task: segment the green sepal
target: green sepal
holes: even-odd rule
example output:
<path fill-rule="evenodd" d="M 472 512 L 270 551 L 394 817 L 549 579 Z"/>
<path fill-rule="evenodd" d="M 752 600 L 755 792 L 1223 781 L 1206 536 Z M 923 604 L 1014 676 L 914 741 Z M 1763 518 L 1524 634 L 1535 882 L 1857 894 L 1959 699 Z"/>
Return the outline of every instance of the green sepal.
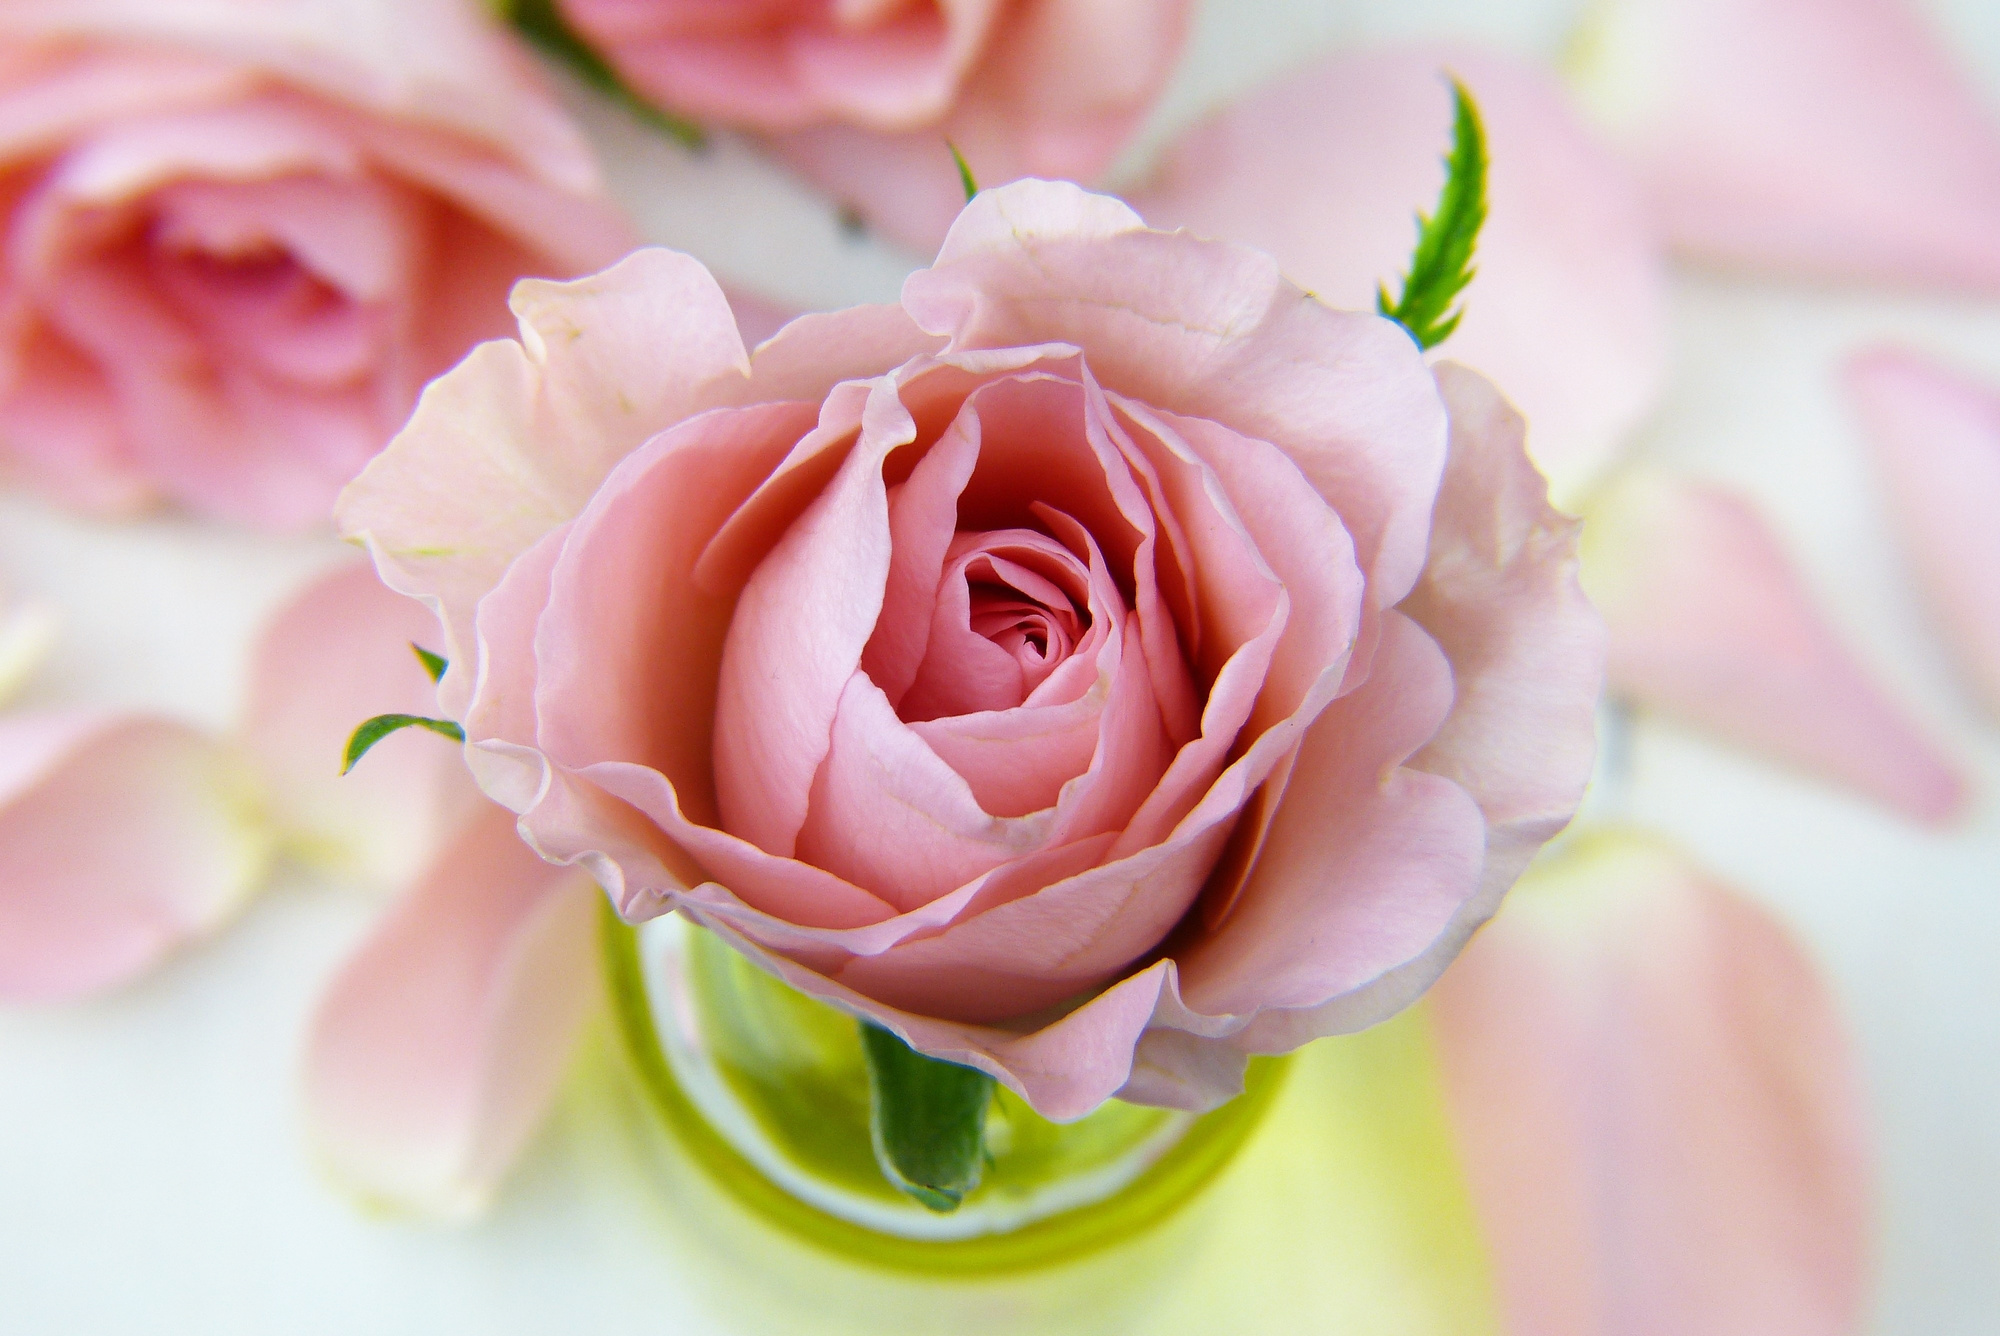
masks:
<path fill-rule="evenodd" d="M 434 683 L 440 681 L 448 667 L 448 660 L 413 643 L 410 647 Z"/>
<path fill-rule="evenodd" d="M 1486 185 L 1488 160 L 1482 123 L 1477 108 L 1463 84 L 1453 79 L 1454 117 L 1452 150 L 1445 160 L 1446 179 L 1433 215 L 1417 214 L 1418 240 L 1400 298 L 1392 302 L 1385 284 L 1378 289 L 1378 312 L 1402 324 L 1422 349 L 1428 350 L 1448 338 L 1463 317 L 1463 308 L 1447 309 L 1477 273 L 1472 264 L 1477 238 L 1487 214 Z"/>
<path fill-rule="evenodd" d="M 584 41 L 561 16 L 553 0 L 494 0 L 502 16 L 539 49 L 562 63 L 587 84 L 616 101 L 644 121 L 695 151 L 706 146 L 707 138 L 701 126 L 661 109 L 632 90 L 591 46 Z"/>
<path fill-rule="evenodd" d="M 464 734 L 460 725 L 453 721 L 405 714 L 384 714 L 365 721 L 350 735 L 340 773 L 344 776 L 382 738 L 408 727 L 422 727 L 458 742 L 464 742 Z"/>
<path fill-rule="evenodd" d="M 966 202 L 970 203 L 979 192 L 980 188 L 968 163 L 961 151 L 953 141 L 946 139 L 945 143 L 951 154 L 959 175 Z"/>
<path fill-rule="evenodd" d="M 871 1139 L 878 1164 L 891 1183 L 929 1209 L 944 1214 L 955 1210 L 980 1181 L 986 1160 L 984 1130 L 994 1086 L 993 1078 L 975 1069 L 921 1055 L 888 1030 L 864 1020 L 860 1026 L 871 1094 Z"/>

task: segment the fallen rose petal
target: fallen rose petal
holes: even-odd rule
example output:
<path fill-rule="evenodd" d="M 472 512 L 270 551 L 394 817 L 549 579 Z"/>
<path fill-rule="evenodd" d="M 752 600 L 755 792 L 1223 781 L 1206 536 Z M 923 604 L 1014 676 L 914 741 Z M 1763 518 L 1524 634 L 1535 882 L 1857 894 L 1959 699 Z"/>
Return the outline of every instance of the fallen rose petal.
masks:
<path fill-rule="evenodd" d="M 1909 353 L 1883 349 L 1859 355 L 1847 364 L 1846 385 L 1871 438 L 1890 509 L 1905 547 L 1971 682 L 1983 694 L 1988 709 L 2000 718 L 2000 391 Z"/>
<path fill-rule="evenodd" d="M 340 773 L 348 739 L 361 722 L 381 714 L 437 715 L 437 691 L 411 645 L 437 652 L 441 628 L 426 608 L 385 588 L 367 563 L 347 563 L 313 582 L 269 619 L 253 651 L 247 700 L 239 733 L 262 788 L 264 804 L 286 852 L 379 888 L 408 884 L 445 838 L 482 802 L 455 746 L 422 730 L 405 730 L 380 740 L 350 774 Z"/>
<path fill-rule="evenodd" d="M 1584 543 L 1584 580 L 1610 631 L 1609 679 L 1613 690 L 1738 745 L 1842 786 L 1918 820 L 1943 823 L 1960 812 L 1968 792 L 1957 768 L 1884 691 L 1826 623 L 1776 537 L 1750 505 L 1715 485 L 1642 474 L 1624 480 L 1590 509 Z"/>
<path fill-rule="evenodd" d="M 113 987 L 145 971 L 173 950 L 215 929 L 239 907 L 262 878 L 269 856 L 239 764 L 225 747 L 185 725 L 143 716 L 66 713 L 0 717 L 0 998 L 16 1001 L 65 1000 Z"/>
<path fill-rule="evenodd" d="M 1698 261 L 1809 278 L 1919 286 L 1950 294 L 2000 295 L 2000 121 L 1927 24 L 1921 7 L 1899 0 L 1615 0 L 1599 8 L 1578 48 L 1577 83 L 1607 134 L 1623 146 L 1641 174 L 1668 239 L 1677 253 Z"/>
<path fill-rule="evenodd" d="M 511 813 L 489 806 L 475 816 L 347 961 L 319 1002 L 306 1043 L 305 1096 L 311 1136 L 337 1178 L 366 1197 L 405 1209 L 463 1219 L 483 1207 L 545 1114 L 597 994 L 594 933 L 597 893 L 586 876 L 544 863 L 515 835 Z"/>
<path fill-rule="evenodd" d="M 1499 383 L 1531 422 L 1529 448 L 1560 504 L 1574 497 L 1616 455 L 1663 385 L 1667 357 L 1665 281 L 1653 225 L 1625 168 L 1589 135 L 1554 79 L 1526 64 L 1471 48 L 1440 46 L 1331 57 L 1237 103 L 1176 141 L 1154 180 L 1131 195 L 1150 223 L 1243 241 L 1271 252 L 1292 279 L 1337 308 L 1373 309 L 1378 285 L 1395 286 L 1408 267 L 1415 212 L 1436 205 L 1453 112 L 1449 77 L 1461 78 L 1479 107 L 1489 150 L 1488 215 L 1474 258 L 1477 275 L 1461 299 L 1466 314 L 1442 351 Z"/>
<path fill-rule="evenodd" d="M 1457 1142 L 1488 1243 L 1509 1331 L 1528 1336 L 1682 1336 L 1697 1332 L 1795 1336 L 1844 1336 L 1858 1329 L 1868 1296 L 1874 1223 L 1871 1157 L 1858 1071 L 1831 998 L 1804 952 L 1770 916 L 1646 836 L 1598 831 L 1528 875 L 1431 994 L 1429 1005 Z"/>

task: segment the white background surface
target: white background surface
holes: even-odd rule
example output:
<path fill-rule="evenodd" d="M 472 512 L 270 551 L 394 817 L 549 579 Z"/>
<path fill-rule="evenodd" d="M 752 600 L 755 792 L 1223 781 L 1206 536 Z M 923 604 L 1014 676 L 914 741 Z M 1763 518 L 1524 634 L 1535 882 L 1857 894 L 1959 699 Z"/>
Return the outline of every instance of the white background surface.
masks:
<path fill-rule="evenodd" d="M 354 893 L 291 876 L 224 934 L 117 996 L 74 1008 L 0 1012 L 0 1333 L 721 1331 L 690 1297 L 689 1259 L 663 1251 L 643 1185 L 619 1181 L 574 1109 L 559 1113 L 487 1220 L 463 1230 L 369 1219 L 318 1179 L 300 1142 L 294 1104 L 297 1035 L 319 986 L 378 908 Z M 1683 275 L 1676 281 L 1676 367 L 1668 396 L 1634 447 L 1653 459 L 1733 481 L 1755 494 L 1781 528 L 1840 627 L 1966 761 L 1980 788 L 1972 818 L 1956 831 L 1934 834 L 1656 723 L 1638 727 L 1629 773 L 1592 796 L 1595 813 L 1663 827 L 1788 919 L 1820 954 L 1857 1035 L 1881 1140 L 1884 1241 L 1877 1331 L 1905 1336 L 1973 1336 L 2000 1328 L 2000 732 L 1978 718 L 1915 603 L 1872 495 L 1861 440 L 1834 391 L 1837 358 L 1859 343 L 1893 336 L 2000 379 L 2000 305 L 1893 299 Z M 78 524 L 17 498 L 0 498 L 0 584 L 56 603 L 66 638 L 35 691 L 40 702 L 97 701 L 150 706 L 226 727 L 243 681 L 243 655 L 260 617 L 341 550 L 328 541 L 273 542 L 167 521 L 119 527 Z M 618 186 L 652 238 L 692 250 L 723 273 L 805 306 L 892 298 L 911 260 L 848 233 L 803 189 L 728 142 L 696 160 L 596 114 Z M 1174 127 L 1294 60 L 1330 46 L 1439 30 L 1482 33 L 1527 51 L 1553 52 L 1573 15 L 1571 2 L 1207 0 L 1187 65 L 1128 172 Z M 1938 11 L 2000 107 L 2000 9 L 1987 0 L 1955 0 Z"/>

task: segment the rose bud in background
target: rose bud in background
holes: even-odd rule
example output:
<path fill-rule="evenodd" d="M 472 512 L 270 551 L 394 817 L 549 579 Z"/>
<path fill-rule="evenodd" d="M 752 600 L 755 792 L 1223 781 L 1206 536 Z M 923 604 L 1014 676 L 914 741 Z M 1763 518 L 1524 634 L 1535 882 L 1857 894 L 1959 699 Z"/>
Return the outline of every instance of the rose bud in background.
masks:
<path fill-rule="evenodd" d="M 1578 801 L 1590 769 L 1603 631 L 1575 583 L 1575 525 L 1548 507 L 1517 417 L 1480 377 L 1449 364 L 1432 371 L 1404 328 L 1312 300 L 1252 249 L 1150 230 L 1121 203 L 1057 183 L 1025 182 L 982 193 L 964 209 L 934 266 L 910 276 L 901 303 L 802 317 L 748 356 L 716 282 L 687 256 L 647 249 L 590 280 L 516 288 L 523 341 L 485 344 L 429 390 L 409 426 L 342 497 L 340 527 L 369 545 L 388 584 L 434 603 L 445 624 L 441 708 L 463 726 L 474 774 L 545 858 L 587 867 L 631 920 L 681 910 L 799 989 L 877 1022 L 925 1054 L 986 1070 L 1052 1118 L 1075 1118 L 1110 1096 L 1201 1109 L 1240 1090 L 1246 1058 L 1380 1021 L 1431 983 Z"/>
<path fill-rule="evenodd" d="M 566 276 L 602 266 L 630 246 L 628 228 L 600 193 L 590 152 L 519 51 L 471 0 L 364 0 L 336 6 L 299 0 L 12 0 L 0 8 L 0 195 L 7 245 L 0 262 L 0 470 L 86 510 L 126 512 L 164 500 L 196 512 L 269 529 L 292 529 L 321 521 L 337 492 L 404 422 L 421 386 L 482 339 L 506 331 L 505 291 L 522 275 Z"/>
<path fill-rule="evenodd" d="M 991 186 L 1028 176 L 1094 181 L 1111 164 L 1162 90 L 1184 46 L 1192 5 L 1187 0 L 668 0 L 554 0 L 554 10 L 643 98 L 697 123 L 736 127 L 766 135 L 781 156 L 889 236 L 928 253 L 938 245 L 962 203 L 947 141 L 957 145 L 982 183 Z M 515 11 L 544 8 L 550 0 L 514 0 Z"/>

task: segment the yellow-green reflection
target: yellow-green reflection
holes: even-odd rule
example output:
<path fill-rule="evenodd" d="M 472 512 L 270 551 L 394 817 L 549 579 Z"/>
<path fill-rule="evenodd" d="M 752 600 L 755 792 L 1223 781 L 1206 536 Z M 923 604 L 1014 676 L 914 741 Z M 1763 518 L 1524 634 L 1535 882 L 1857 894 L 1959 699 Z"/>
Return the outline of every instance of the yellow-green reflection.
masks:
<path fill-rule="evenodd" d="M 690 932 L 687 955 L 693 996 L 710 1056 L 739 1100 L 788 1159 L 804 1171 L 851 1192 L 899 1205 L 902 1199 L 879 1170 L 870 1146 L 868 1081 L 855 1021 L 846 1014 L 797 992 L 754 965 L 710 933 Z M 1004 1086 L 996 1094 L 987 1124 L 988 1167 L 971 1201 L 1018 1196 L 1054 1181 L 1102 1169 L 1186 1120 L 1167 1111 L 1111 1101 L 1088 1117 L 1066 1126 L 1048 1122 Z"/>
<path fill-rule="evenodd" d="M 726 1331 L 824 1336 L 992 1336 L 1023 1331 L 1045 1336 L 1213 1336 L 1220 1332 L 1328 1332 L 1351 1336 L 1486 1336 L 1499 1330 L 1488 1263 L 1451 1138 L 1429 1027 L 1421 1007 L 1362 1035 L 1319 1041 L 1295 1056 L 1281 1082 L 1264 1081 L 1252 1097 L 1266 1102 L 1260 1115 L 1237 1125 L 1240 1146 L 1211 1142 L 1201 1164 L 1162 1163 L 1144 1183 L 1105 1206 L 1124 1209 L 1123 1233 L 1020 1232 L 1031 1245 L 1009 1253 L 1009 1239 L 979 1240 L 954 1263 L 920 1262 L 968 1245 L 923 1245 L 871 1235 L 793 1202 L 720 1142 L 661 1078 L 660 1063 L 633 1051 L 635 979 L 630 944 L 608 933 L 620 1039 L 594 1046 L 562 1118 L 565 1144 L 589 1151 L 604 1193 L 644 1199 L 658 1228 L 657 1256 Z M 1120 1207 L 1143 1188 L 1179 1176 L 1167 1192 Z M 1156 1228 L 1144 1228 L 1158 1204 L 1183 1204 Z"/>
<path fill-rule="evenodd" d="M 878 1265 L 918 1271 L 972 1274 L 1050 1265 L 1118 1242 L 1159 1223 L 1196 1193 L 1237 1150 L 1280 1088 L 1285 1060 L 1253 1060 L 1244 1096 L 1196 1120 L 1138 1179 L 1106 1200 L 1002 1233 L 960 1240 L 922 1241 L 892 1237 L 829 1215 L 790 1196 L 728 1145 L 692 1106 L 664 1062 L 644 991 L 633 932 L 607 912 L 603 939 L 615 1015 L 625 1048 L 657 1113 L 705 1168 L 755 1212 L 817 1244 Z M 853 1019 L 770 978 L 706 932 L 690 936 L 689 964 L 704 1037 L 725 1080 L 794 1164 L 842 1188 L 898 1203 L 902 1200 L 876 1167 L 869 1139 L 866 1074 Z M 1020 1193 L 1103 1166 L 1154 1136 L 1174 1114 L 1112 1102 L 1079 1122 L 1057 1126 L 1003 1090 L 989 1119 L 990 1164 L 983 1184 L 968 1201 Z"/>

